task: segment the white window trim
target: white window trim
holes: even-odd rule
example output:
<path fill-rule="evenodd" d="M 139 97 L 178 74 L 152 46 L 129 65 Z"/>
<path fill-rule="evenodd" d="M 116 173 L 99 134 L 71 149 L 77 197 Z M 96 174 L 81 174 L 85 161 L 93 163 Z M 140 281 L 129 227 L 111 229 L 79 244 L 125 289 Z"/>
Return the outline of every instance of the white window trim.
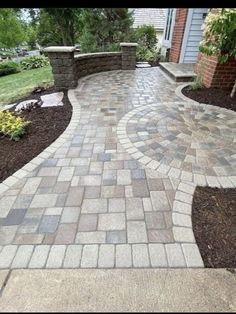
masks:
<path fill-rule="evenodd" d="M 171 44 L 172 40 L 173 31 L 175 23 L 176 12 L 176 8 L 174 8 L 173 13 L 171 27 L 170 31 L 170 35 L 169 40 L 165 40 L 165 33 L 167 29 L 166 26 L 167 28 L 167 21 L 168 15 L 166 14 L 165 30 L 163 36 L 163 40 L 162 45 L 167 48 L 171 48 Z"/>

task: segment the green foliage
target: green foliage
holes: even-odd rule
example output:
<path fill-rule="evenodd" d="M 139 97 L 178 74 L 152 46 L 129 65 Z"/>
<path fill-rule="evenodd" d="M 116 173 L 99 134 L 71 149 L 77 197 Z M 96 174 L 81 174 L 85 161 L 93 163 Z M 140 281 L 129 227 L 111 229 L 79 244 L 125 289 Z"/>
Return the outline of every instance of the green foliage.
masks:
<path fill-rule="evenodd" d="M 35 47 L 35 46 L 37 39 L 37 28 L 35 26 L 29 25 L 26 28 L 26 41 L 28 45 L 31 48 L 29 49 L 34 49 Z"/>
<path fill-rule="evenodd" d="M 190 90 L 197 90 L 203 87 L 201 76 L 202 75 L 197 75 L 194 79 L 194 80 L 189 87 Z"/>
<path fill-rule="evenodd" d="M 20 68 L 18 64 L 12 61 L 4 61 L 0 63 L 0 77 L 3 76 L 11 74 L 20 72 Z"/>
<path fill-rule="evenodd" d="M 52 46 L 63 45 L 63 42 L 61 33 L 57 24 L 54 23 L 54 19 L 48 13 L 43 10 L 45 9 L 41 9 L 40 12 L 39 16 L 39 20 L 37 28 L 37 41 L 40 45 L 44 47 L 47 46 Z"/>
<path fill-rule="evenodd" d="M 158 47 L 158 40 L 156 36 L 156 32 L 154 27 L 152 26 L 147 25 L 143 25 L 134 30 L 131 36 L 131 41 L 137 42 L 138 44 L 136 56 L 138 61 L 157 62 L 160 58 L 160 47 Z"/>
<path fill-rule="evenodd" d="M 20 61 L 20 65 L 23 70 L 27 70 L 44 67 L 50 65 L 48 57 L 47 57 L 43 55 L 40 56 L 33 56 L 27 57 L 23 59 Z"/>
<path fill-rule="evenodd" d="M 12 140 L 18 141 L 23 134 L 25 133 L 26 129 L 26 127 L 32 122 L 28 121 L 24 121 L 21 117 L 17 117 L 10 112 L 8 111 L 4 112 L 0 112 L 0 134 L 10 137 L 11 141 Z"/>
<path fill-rule="evenodd" d="M 45 17 L 49 19 L 51 28 L 47 30 L 50 32 L 54 31 L 53 32 L 55 36 L 55 31 L 59 30 L 58 31 L 58 35 L 60 35 L 63 45 L 68 46 L 72 46 L 75 44 L 75 40 L 77 36 L 77 35 L 81 28 L 80 23 L 80 14 L 82 9 L 76 8 L 45 8 L 40 10 L 45 13 Z"/>
<path fill-rule="evenodd" d="M 156 32 L 154 27 L 149 25 L 144 25 L 142 26 L 141 26 L 136 29 L 135 30 L 132 35 L 132 39 L 140 45 L 138 46 L 144 46 L 148 48 L 148 49 L 152 49 L 157 45 L 158 41 L 157 37 L 156 36 Z"/>
<path fill-rule="evenodd" d="M 209 13 L 206 19 L 206 23 L 203 35 L 203 39 L 200 44 L 199 50 L 203 53 L 210 55 L 216 55 L 218 58 L 218 62 L 222 63 L 226 62 L 230 57 L 236 57 L 236 8 L 224 9 L 219 9 L 218 13 L 214 13 L 210 12 Z"/>
<path fill-rule="evenodd" d="M 20 21 L 17 17 L 16 12 L 12 9 L 7 9 L 3 8 L 5 9 L 0 9 L 0 47 L 8 48 L 12 48 L 17 46 L 23 42 L 25 38 L 25 37 L 22 25 Z"/>
<path fill-rule="evenodd" d="M 82 27 L 81 31 L 81 35 L 79 39 L 81 46 L 81 51 L 85 53 L 87 52 L 106 51 L 112 51 L 120 49 L 119 42 L 126 41 L 130 37 L 131 27 L 133 22 L 132 13 L 126 8 L 106 8 L 102 9 L 98 8 L 94 9 L 90 8 L 91 9 L 83 9 L 80 16 L 80 22 Z"/>

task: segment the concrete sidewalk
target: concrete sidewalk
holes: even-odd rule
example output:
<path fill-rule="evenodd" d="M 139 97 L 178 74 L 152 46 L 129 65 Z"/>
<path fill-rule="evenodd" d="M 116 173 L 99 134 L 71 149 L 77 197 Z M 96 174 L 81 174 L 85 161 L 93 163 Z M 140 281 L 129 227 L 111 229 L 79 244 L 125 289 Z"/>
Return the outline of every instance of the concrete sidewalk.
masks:
<path fill-rule="evenodd" d="M 182 312 L 222 312 L 227 311 L 236 312 L 236 274 L 223 269 L 134 269 L 98 270 L 94 269 L 72 270 L 67 270 L 14 270 L 9 273 L 5 271 L 0 271 L 0 285 L 2 285 L 0 301 L 0 312 L 7 312 L 50 312 L 54 311 L 69 312 L 75 311 L 79 312 L 86 311 L 90 312 L 99 311 L 105 312 L 130 311 L 144 312 L 148 311 L 165 312 L 175 311 Z"/>

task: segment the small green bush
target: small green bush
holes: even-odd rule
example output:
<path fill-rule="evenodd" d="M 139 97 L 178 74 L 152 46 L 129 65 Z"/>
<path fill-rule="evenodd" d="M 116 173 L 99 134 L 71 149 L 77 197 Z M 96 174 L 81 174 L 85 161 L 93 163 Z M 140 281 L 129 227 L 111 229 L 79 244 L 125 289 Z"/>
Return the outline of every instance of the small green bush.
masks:
<path fill-rule="evenodd" d="M 0 76 L 3 76 L 16 73 L 20 72 L 20 68 L 18 64 L 12 61 L 4 61 L 0 63 Z"/>
<path fill-rule="evenodd" d="M 5 112 L 0 112 L 0 134 L 2 134 L 6 136 L 8 136 L 13 140 L 18 141 L 23 134 L 25 133 L 26 129 L 26 127 L 32 122 L 28 121 L 24 121 L 21 117 L 18 117 L 12 114 L 11 112 L 7 111 Z"/>
<path fill-rule="evenodd" d="M 39 56 L 33 56 L 27 57 L 23 59 L 20 61 L 20 65 L 23 70 L 27 70 L 32 69 L 44 67 L 50 65 L 48 57 L 44 56 L 45 55 L 41 55 Z"/>

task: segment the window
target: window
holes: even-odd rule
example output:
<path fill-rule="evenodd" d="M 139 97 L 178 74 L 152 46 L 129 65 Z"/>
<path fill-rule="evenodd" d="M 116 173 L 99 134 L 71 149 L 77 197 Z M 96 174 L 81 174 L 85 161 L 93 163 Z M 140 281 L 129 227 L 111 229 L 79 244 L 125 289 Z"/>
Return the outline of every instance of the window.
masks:
<path fill-rule="evenodd" d="M 174 9 L 172 8 L 168 9 L 166 10 L 168 10 L 167 15 L 167 20 L 165 32 L 165 40 L 169 41 L 170 38 L 171 28 L 173 17 L 173 13 Z"/>

